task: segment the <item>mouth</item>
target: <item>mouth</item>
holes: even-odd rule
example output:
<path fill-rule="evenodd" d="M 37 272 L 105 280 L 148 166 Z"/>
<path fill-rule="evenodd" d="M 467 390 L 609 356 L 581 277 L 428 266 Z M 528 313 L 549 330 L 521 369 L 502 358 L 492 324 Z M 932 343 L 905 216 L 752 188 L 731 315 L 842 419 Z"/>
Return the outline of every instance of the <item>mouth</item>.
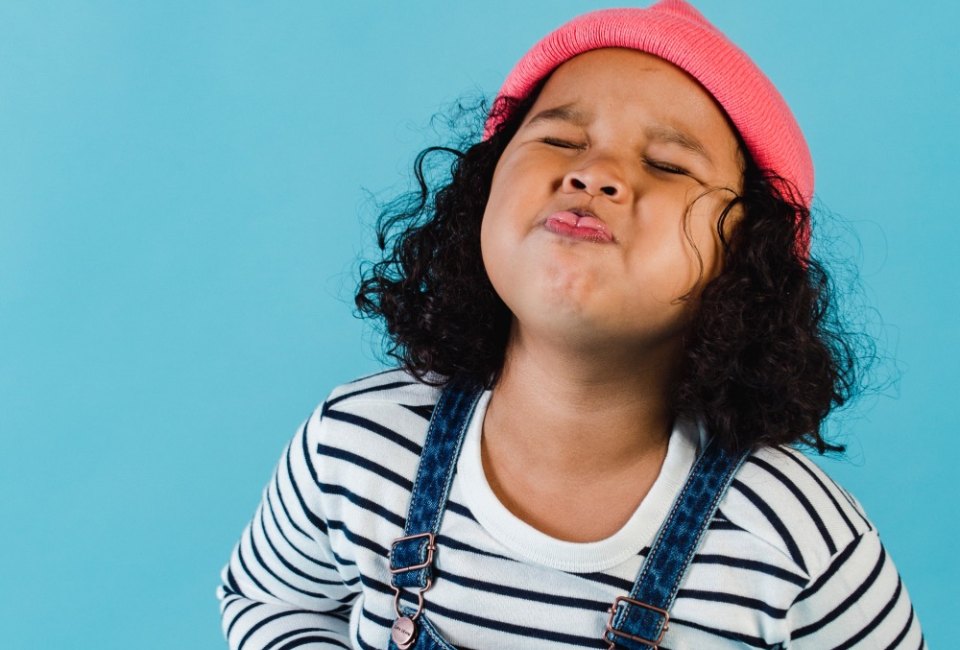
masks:
<path fill-rule="evenodd" d="M 543 224 L 546 229 L 566 238 L 597 243 L 613 243 L 615 239 L 605 223 L 598 217 L 589 211 L 576 209 L 555 212 L 547 217 Z"/>

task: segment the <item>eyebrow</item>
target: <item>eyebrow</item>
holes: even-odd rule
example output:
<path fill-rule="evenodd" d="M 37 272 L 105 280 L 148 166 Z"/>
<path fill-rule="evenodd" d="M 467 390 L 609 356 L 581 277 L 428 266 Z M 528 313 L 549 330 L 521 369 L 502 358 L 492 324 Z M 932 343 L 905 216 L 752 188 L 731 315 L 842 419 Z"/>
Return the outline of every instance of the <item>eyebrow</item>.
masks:
<path fill-rule="evenodd" d="M 556 120 L 569 122 L 577 126 L 584 126 L 588 124 L 591 116 L 582 110 L 575 108 L 571 103 L 559 106 L 546 109 L 541 111 L 531 118 L 527 124 L 528 126 L 539 122 Z"/>
<path fill-rule="evenodd" d="M 648 126 L 644 132 L 649 139 L 678 145 L 688 150 L 705 158 L 708 163 L 712 164 L 712 160 L 701 142 L 693 136 L 678 129 L 664 125 Z"/>

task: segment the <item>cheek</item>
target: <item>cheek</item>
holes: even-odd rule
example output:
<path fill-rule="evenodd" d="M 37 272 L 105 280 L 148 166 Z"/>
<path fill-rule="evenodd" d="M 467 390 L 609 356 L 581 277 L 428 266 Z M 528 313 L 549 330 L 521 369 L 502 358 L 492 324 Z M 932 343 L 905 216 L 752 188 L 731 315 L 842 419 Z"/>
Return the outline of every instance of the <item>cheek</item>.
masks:
<path fill-rule="evenodd" d="M 480 227 L 480 239 L 481 257 L 487 276 L 497 293 L 503 298 L 504 277 L 509 276 L 509 267 L 511 259 L 511 234 L 509 221 L 506 217 L 509 213 L 509 205 L 504 205 L 503 196 L 491 190 Z"/>
<path fill-rule="evenodd" d="M 508 222 L 508 218 L 513 209 L 511 205 L 511 197 L 514 193 L 511 186 L 511 181 L 515 176 L 510 168 L 509 161 L 502 158 L 495 169 L 484 211 L 481 226 L 481 238 L 489 236 L 490 232 L 501 229 Z"/>
<path fill-rule="evenodd" d="M 714 229 L 719 210 L 704 198 L 692 204 L 681 196 L 664 197 L 649 197 L 642 211 L 647 217 L 640 220 L 634 239 L 630 243 L 627 261 L 629 268 L 627 276 L 635 279 L 654 303 L 663 306 L 669 305 L 713 276 L 719 257 L 719 241 Z"/>
<path fill-rule="evenodd" d="M 498 253 L 499 244 L 498 240 L 502 234 L 504 224 L 502 216 L 506 210 L 503 199 L 502 183 L 498 182 L 499 166 L 494 177 L 484 210 L 480 230 L 480 239 L 482 258 L 489 275 L 491 266 Z"/>
<path fill-rule="evenodd" d="M 719 219 L 728 202 L 725 196 L 718 193 L 701 198 L 693 205 L 686 222 L 686 232 L 681 232 L 690 270 L 690 274 L 685 290 L 693 289 L 698 283 L 702 286 L 714 278 L 721 270 L 723 259 L 723 249 L 718 229 Z M 729 218 L 724 225 L 725 235 L 729 239 L 732 223 Z M 731 213 L 730 218 L 736 216 Z"/>
<path fill-rule="evenodd" d="M 487 206 L 529 206 L 548 197 L 559 187 L 563 177 L 562 159 L 558 160 L 555 156 L 550 156 L 548 152 L 538 152 L 521 145 L 516 149 L 508 148 L 501 157 L 494 171 Z"/>
<path fill-rule="evenodd" d="M 489 277 L 495 282 L 497 274 L 506 275 L 510 266 L 517 261 L 516 250 L 530 230 L 542 202 L 537 193 L 535 182 L 522 160 L 508 152 L 502 157 L 495 170 L 481 223 L 480 236 L 482 258 Z"/>
<path fill-rule="evenodd" d="M 496 287 L 495 271 L 498 267 L 497 260 L 499 256 L 498 245 L 493 234 L 495 231 L 491 224 L 491 220 L 486 213 L 481 224 L 480 237 L 481 256 L 483 265 L 487 275 L 491 282 Z"/>

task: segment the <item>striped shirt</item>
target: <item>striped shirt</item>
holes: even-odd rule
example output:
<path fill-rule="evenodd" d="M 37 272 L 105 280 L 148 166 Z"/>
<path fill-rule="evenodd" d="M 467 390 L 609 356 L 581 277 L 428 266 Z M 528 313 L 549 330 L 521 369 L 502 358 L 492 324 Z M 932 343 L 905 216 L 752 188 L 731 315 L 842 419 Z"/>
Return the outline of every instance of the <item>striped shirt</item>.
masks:
<path fill-rule="evenodd" d="M 440 389 L 420 383 L 399 369 L 363 378 L 337 388 L 298 430 L 283 453 L 256 512 L 235 547 L 217 590 L 224 633 L 231 649 L 266 650 L 338 648 L 385 649 L 395 613 L 388 563 L 390 543 L 402 534 L 419 455 Z M 716 648 L 901 648 L 914 650 L 926 647 L 905 587 L 859 503 L 802 454 L 788 447 L 764 448 L 750 456 L 721 502 L 677 596 L 661 648 L 668 650 Z M 535 650 L 608 647 L 602 638 L 613 598 L 627 594 L 666 514 L 692 466 L 704 433 L 694 424 L 677 420 L 659 477 L 627 523 L 609 539 L 579 544 L 552 538 L 515 517 L 496 497 L 483 474 L 479 444 L 488 391 L 478 404 L 465 439 L 437 543 L 433 585 L 426 594 L 426 615 L 449 643 L 461 649 L 518 648 Z M 413 605 L 413 593 L 404 593 L 405 603 Z"/>

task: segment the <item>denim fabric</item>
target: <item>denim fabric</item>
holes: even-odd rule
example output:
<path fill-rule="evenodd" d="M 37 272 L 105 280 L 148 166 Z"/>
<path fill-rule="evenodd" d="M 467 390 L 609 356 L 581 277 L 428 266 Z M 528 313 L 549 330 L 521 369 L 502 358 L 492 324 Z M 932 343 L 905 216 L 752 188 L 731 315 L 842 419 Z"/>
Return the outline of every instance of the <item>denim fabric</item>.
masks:
<path fill-rule="evenodd" d="M 628 597 L 669 612 L 691 561 L 726 489 L 746 457 L 746 453 L 730 455 L 709 442 L 695 464 L 671 511 L 663 524 Z M 659 638 L 667 621 L 662 613 L 636 604 L 621 602 L 613 619 L 613 628 L 621 632 L 653 641 Z M 635 641 L 608 631 L 605 638 L 628 650 L 648 650 L 652 644 Z"/>
<path fill-rule="evenodd" d="M 638 575 L 629 597 L 669 612 L 690 563 L 725 491 L 747 454 L 730 455 L 709 443 L 696 462 Z M 431 418 L 411 496 L 403 537 L 438 533 L 445 509 L 454 472 L 468 426 L 482 391 L 481 387 L 452 380 L 443 390 Z M 424 536 L 394 542 L 390 556 L 390 569 L 401 571 L 392 575 L 392 585 L 398 589 L 425 589 L 432 578 L 428 538 Z M 651 640 L 657 639 L 665 628 L 666 617 L 652 609 L 621 601 L 614 613 L 612 627 L 623 633 Z M 422 611 L 416 618 L 417 634 L 412 650 L 457 650 L 441 637 Z M 608 631 L 604 638 L 630 650 L 649 650 L 652 644 L 635 641 Z M 402 571 L 402 569 L 428 563 L 423 569 Z M 415 611 L 403 606 L 403 614 L 413 617 Z M 399 650 L 391 638 L 388 650 Z"/>
<path fill-rule="evenodd" d="M 404 532 L 404 536 L 438 532 L 445 509 L 450 487 L 467 428 L 476 405 L 482 393 L 481 387 L 452 380 L 443 390 L 431 418 L 411 496 Z M 391 550 L 390 567 L 395 570 L 424 563 L 428 557 L 426 537 L 394 543 Z M 392 583 L 397 588 L 425 588 L 432 575 L 431 566 L 420 569 L 393 574 Z"/>

